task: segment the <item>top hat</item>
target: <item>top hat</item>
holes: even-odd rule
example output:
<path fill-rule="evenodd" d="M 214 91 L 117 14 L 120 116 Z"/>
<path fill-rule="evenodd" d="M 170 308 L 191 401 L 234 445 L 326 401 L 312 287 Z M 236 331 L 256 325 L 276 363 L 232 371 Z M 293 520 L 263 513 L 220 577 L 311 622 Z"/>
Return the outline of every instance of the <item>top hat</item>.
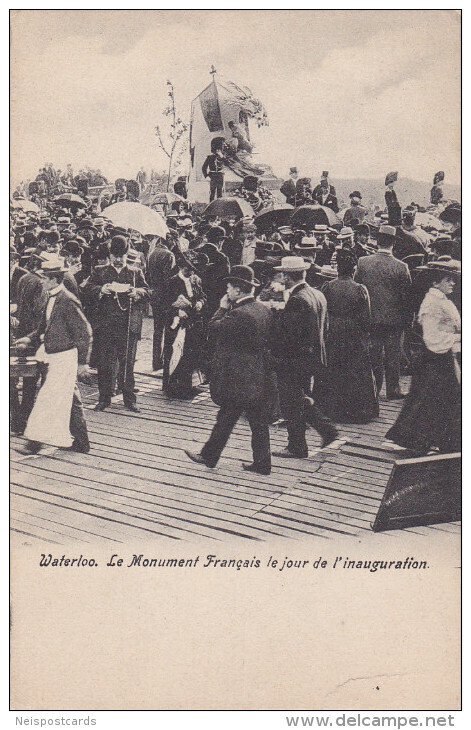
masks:
<path fill-rule="evenodd" d="M 311 266 L 311 264 L 305 261 L 302 257 L 298 256 L 286 256 L 281 259 L 281 265 L 274 267 L 274 270 L 289 273 L 294 272 L 298 272 L 307 271 Z"/>
<path fill-rule="evenodd" d="M 255 279 L 254 272 L 252 268 L 248 266 L 240 265 L 236 265 L 232 267 L 230 274 L 223 280 L 230 283 L 240 283 L 254 287 L 259 285 L 261 283 Z"/>

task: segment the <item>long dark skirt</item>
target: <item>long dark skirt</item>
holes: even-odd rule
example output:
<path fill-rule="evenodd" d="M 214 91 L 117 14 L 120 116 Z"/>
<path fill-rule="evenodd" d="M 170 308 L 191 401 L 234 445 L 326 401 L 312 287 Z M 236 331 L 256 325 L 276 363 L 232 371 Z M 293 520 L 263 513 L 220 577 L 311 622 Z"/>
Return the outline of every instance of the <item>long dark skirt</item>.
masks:
<path fill-rule="evenodd" d="M 328 337 L 326 343 L 327 365 L 315 389 L 317 399 L 325 414 L 335 422 L 346 423 L 367 423 L 379 415 L 379 408 L 375 384 L 369 356 L 368 338 L 354 321 L 337 317 L 331 319 Z"/>
<path fill-rule="evenodd" d="M 445 453 L 461 451 L 461 429 L 460 386 L 456 375 L 453 357 L 451 352 L 441 355 L 427 352 L 422 361 L 413 371 L 411 389 L 400 414 L 396 422 L 385 436 L 399 445 L 424 454 L 434 447 Z"/>
<path fill-rule="evenodd" d="M 163 391 L 167 396 L 177 398 L 190 398 L 194 393 L 195 375 L 199 372 L 202 361 L 203 340 L 201 335 L 202 329 L 198 321 L 186 329 L 185 340 L 182 355 L 174 371 L 170 375 L 170 364 L 179 327 L 173 330 L 167 325 L 164 332 L 163 365 Z"/>

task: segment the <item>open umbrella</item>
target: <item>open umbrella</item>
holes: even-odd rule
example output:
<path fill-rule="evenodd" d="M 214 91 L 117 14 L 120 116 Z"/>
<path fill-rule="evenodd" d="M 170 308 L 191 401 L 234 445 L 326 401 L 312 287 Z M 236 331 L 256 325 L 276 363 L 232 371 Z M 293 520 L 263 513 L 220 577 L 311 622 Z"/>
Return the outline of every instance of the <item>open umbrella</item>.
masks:
<path fill-rule="evenodd" d="M 291 225 L 303 228 L 310 228 L 316 225 L 322 225 L 333 226 L 341 223 L 341 222 L 335 213 L 328 207 L 317 205 L 303 205 L 295 210 L 291 218 Z"/>
<path fill-rule="evenodd" d="M 39 213 L 39 206 L 35 203 L 27 199 L 14 199 L 10 205 L 13 209 L 20 209 L 26 212 L 30 212 Z"/>
<path fill-rule="evenodd" d="M 462 211 L 460 203 L 451 203 L 441 212 L 439 216 L 440 220 L 455 225 L 460 225 L 461 223 Z"/>
<path fill-rule="evenodd" d="M 258 231 L 262 232 L 270 228 L 273 224 L 277 227 L 289 224 L 291 216 L 294 210 L 293 206 L 286 204 L 281 204 L 275 206 L 272 208 L 261 213 L 255 217 L 254 222 Z"/>
<path fill-rule="evenodd" d="M 443 222 L 437 217 L 430 213 L 424 212 L 417 212 L 415 216 L 415 221 L 416 225 L 423 227 L 435 228 L 437 230 L 443 229 Z"/>
<path fill-rule="evenodd" d="M 82 207 L 87 207 L 87 202 L 77 194 L 69 193 L 63 193 L 53 199 L 55 203 L 65 208 Z"/>
<path fill-rule="evenodd" d="M 111 205 L 106 208 L 104 214 L 114 225 L 127 229 L 132 229 L 137 231 L 143 235 L 153 235 L 165 238 L 169 231 L 165 222 L 161 215 L 156 211 L 146 206 L 136 202 L 119 202 Z"/>
<path fill-rule="evenodd" d="M 226 219 L 233 216 L 239 219 L 245 217 L 253 218 L 253 210 L 250 204 L 242 198 L 232 197 L 227 197 L 214 200 L 203 210 L 203 217 L 216 216 L 220 217 L 222 219 Z"/>

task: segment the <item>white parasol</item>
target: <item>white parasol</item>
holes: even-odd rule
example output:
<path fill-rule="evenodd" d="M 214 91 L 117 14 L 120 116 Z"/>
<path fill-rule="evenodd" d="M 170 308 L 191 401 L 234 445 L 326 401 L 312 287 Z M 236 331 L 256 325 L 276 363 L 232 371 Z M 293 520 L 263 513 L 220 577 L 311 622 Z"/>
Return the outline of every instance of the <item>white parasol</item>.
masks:
<path fill-rule="evenodd" d="M 165 222 L 161 215 L 156 211 L 146 206 L 136 202 L 118 202 L 109 206 L 103 211 L 103 215 L 108 219 L 116 226 L 137 231 L 143 235 L 153 235 L 165 238 L 169 231 Z"/>

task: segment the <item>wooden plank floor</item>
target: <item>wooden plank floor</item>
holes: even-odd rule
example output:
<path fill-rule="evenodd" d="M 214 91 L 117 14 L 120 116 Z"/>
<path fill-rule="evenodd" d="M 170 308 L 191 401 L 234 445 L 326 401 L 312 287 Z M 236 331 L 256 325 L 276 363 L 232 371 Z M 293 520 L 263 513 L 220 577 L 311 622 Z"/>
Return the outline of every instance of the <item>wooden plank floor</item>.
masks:
<path fill-rule="evenodd" d="M 389 476 L 394 455 L 379 448 L 386 432 L 397 416 L 402 403 L 382 401 L 380 418 L 367 425 L 340 425 L 341 436 L 347 441 L 340 449 L 316 453 L 320 439 L 313 429 L 307 433 L 312 454 L 309 460 L 286 460 L 274 458 L 272 475 L 264 477 L 241 471 L 241 461 L 250 461 L 250 430 L 244 418 L 239 421 L 217 468 L 212 470 L 187 460 L 183 448 L 198 450 L 207 438 L 214 422 L 216 409 L 206 390 L 191 402 L 169 401 L 162 396 L 160 379 L 138 374 L 140 415 L 123 410 L 121 397 L 116 397 L 111 408 L 103 413 L 93 411 L 97 393 L 94 386 L 82 387 L 92 448 L 88 455 L 59 450 L 50 456 L 24 457 L 17 450 L 24 442 L 19 438 L 12 438 L 11 502 L 11 528 L 20 541 L 33 544 L 42 541 L 58 544 L 111 542 L 122 543 L 146 540 L 224 541 L 230 538 L 264 541 L 280 538 L 298 540 L 309 536 L 325 539 L 358 535 L 370 530 Z M 430 535 L 432 531 L 459 532 L 459 525 L 455 523 L 409 530 L 417 534 Z M 271 427 L 272 448 L 286 445 L 286 431 L 281 427 Z M 383 533 L 377 538 L 387 540 L 399 533 Z"/>

